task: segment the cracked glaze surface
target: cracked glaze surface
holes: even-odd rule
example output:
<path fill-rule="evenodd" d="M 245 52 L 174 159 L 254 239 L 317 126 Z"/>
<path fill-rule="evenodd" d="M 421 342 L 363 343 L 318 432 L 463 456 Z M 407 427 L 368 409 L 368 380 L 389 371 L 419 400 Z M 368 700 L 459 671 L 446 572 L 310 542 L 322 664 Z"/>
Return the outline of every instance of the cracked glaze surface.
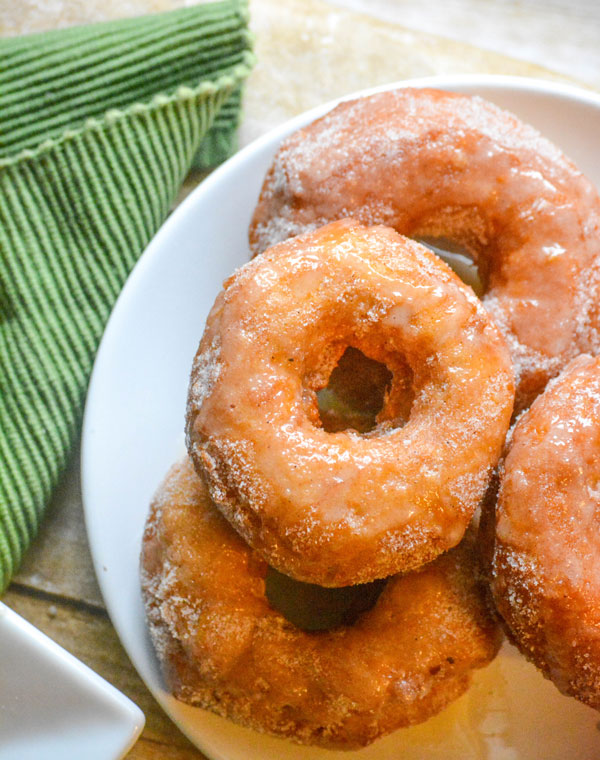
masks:
<path fill-rule="evenodd" d="M 194 364 L 190 384 L 187 421 L 188 450 L 220 510 L 244 538 L 275 568 L 300 580 L 336 587 L 365 582 L 419 566 L 459 542 L 485 489 L 491 468 L 496 464 L 511 415 L 514 389 L 510 360 L 503 339 L 474 295 L 432 252 L 385 227 L 369 228 L 347 219 L 282 244 L 245 265 L 227 281 L 212 310 Z M 385 364 L 395 376 L 373 431 L 363 436 L 351 430 L 328 434 L 320 425 L 315 392 L 326 385 L 329 374 L 348 345 Z M 412 372 L 413 400 L 407 424 L 403 424 L 406 364 Z"/>

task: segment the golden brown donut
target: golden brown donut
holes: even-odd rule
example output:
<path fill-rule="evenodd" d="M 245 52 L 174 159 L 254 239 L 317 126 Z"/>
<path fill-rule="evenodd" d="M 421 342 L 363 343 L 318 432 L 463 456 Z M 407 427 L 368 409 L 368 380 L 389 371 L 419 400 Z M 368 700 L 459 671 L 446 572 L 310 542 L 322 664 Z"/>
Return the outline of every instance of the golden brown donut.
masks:
<path fill-rule="evenodd" d="M 353 585 L 418 567 L 460 541 L 485 489 L 491 469 L 496 465 L 510 420 L 514 390 L 511 363 L 503 339 L 478 300 L 436 255 L 385 227 L 369 228 L 347 219 L 285 242 L 245 265 L 227 281 L 210 314 L 191 374 L 187 418 L 188 450 L 215 503 L 239 534 L 276 569 L 297 579 L 325 586 Z M 387 366 L 393 377 L 375 428 L 364 436 L 350 429 L 331 434 L 321 427 L 315 392 L 327 384 L 330 373 L 349 345 Z M 412 373 L 413 403 L 405 425 L 406 366 Z"/>
<path fill-rule="evenodd" d="M 499 631 L 488 616 L 474 571 L 474 552 L 470 539 L 422 570 L 389 580 L 373 609 L 363 614 L 354 625 L 311 634 L 292 626 L 265 599 L 266 564 L 244 544 L 212 504 L 189 461 L 174 466 L 155 497 L 144 535 L 142 557 L 142 583 L 150 631 L 170 689 L 178 699 L 215 712 L 245 726 L 304 743 L 347 749 L 364 746 L 397 728 L 426 720 L 462 693 L 468 686 L 471 671 L 490 662 L 499 646 Z"/>
<path fill-rule="evenodd" d="M 526 407 L 567 362 L 583 351 L 597 353 L 600 349 L 598 314 L 587 290 L 592 276 L 599 280 L 595 288 L 600 292 L 600 274 L 587 271 L 600 253 L 600 201 L 596 189 L 554 145 L 516 117 L 477 97 L 426 89 L 398 89 L 342 103 L 325 116 L 287 138 L 281 146 L 266 177 L 250 229 L 251 248 L 256 254 L 280 241 L 339 218 L 351 216 L 367 224 L 383 223 L 410 237 L 446 237 L 464 246 L 475 259 L 486 290 L 482 301 L 507 339 L 515 366 L 517 384 L 516 411 Z"/>
<path fill-rule="evenodd" d="M 500 482 L 491 555 L 491 586 L 495 602 L 516 645 L 560 690 L 599 710 L 600 708 L 600 360 L 582 356 L 572 362 L 520 418 L 514 430 L 500 472 Z"/>

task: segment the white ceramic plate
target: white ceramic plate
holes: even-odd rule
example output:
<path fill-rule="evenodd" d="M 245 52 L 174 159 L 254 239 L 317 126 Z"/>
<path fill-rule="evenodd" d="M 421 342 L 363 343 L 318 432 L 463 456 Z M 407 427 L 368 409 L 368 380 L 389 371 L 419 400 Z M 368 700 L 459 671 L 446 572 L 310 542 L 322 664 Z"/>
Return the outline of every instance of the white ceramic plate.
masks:
<path fill-rule="evenodd" d="M 98 354 L 88 396 L 83 436 L 83 491 L 88 535 L 99 581 L 113 623 L 138 672 L 170 716 L 204 753 L 215 760 L 307 760 L 349 758 L 352 754 L 304 748 L 243 729 L 206 712 L 180 704 L 167 694 L 146 631 L 138 581 L 140 541 L 150 498 L 166 471 L 183 451 L 183 421 L 188 376 L 207 313 L 225 277 L 249 258 L 246 234 L 265 171 L 278 144 L 287 135 L 331 108 L 331 103 L 292 120 L 245 148 L 203 182 L 166 222 L 147 249 L 127 283 L 111 317 Z M 402 730 L 357 753 L 362 760 L 397 758 L 401 752 L 402 760 L 491 758 L 498 760 L 600 757 L 600 737 L 597 713 L 562 695 L 508 646 L 493 664 L 477 674 L 473 688 L 442 714 L 417 727 Z M 600 96 L 554 83 L 508 77 L 471 76 L 422 79 L 399 84 L 414 86 L 431 86 L 478 94 L 519 115 L 557 143 L 600 186 Z"/>

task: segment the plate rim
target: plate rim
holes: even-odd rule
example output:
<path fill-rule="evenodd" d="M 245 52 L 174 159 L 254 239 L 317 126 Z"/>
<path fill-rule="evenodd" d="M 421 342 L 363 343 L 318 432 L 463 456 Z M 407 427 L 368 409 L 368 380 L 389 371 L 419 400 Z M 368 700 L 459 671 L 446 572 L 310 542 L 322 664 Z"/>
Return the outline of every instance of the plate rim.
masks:
<path fill-rule="evenodd" d="M 397 88 L 418 88 L 429 87 L 450 90 L 450 85 L 482 87 L 500 90 L 508 88 L 525 92 L 544 93 L 554 95 L 578 102 L 584 101 L 591 105 L 600 107 L 600 92 L 566 82 L 513 75 L 491 74 L 460 74 L 456 75 L 435 75 L 391 82 L 355 91 L 326 101 L 290 118 L 275 126 L 246 145 L 215 169 L 192 190 L 189 194 L 168 216 L 147 245 L 128 276 L 112 309 L 99 345 L 98 353 L 122 296 L 135 272 L 141 267 L 148 266 L 147 262 L 153 254 L 153 249 L 158 247 L 162 238 L 197 201 L 200 196 L 211 192 L 212 186 L 221 182 L 223 177 L 232 172 L 251 155 L 276 139 L 280 140 L 290 132 L 318 118 L 342 102 Z M 83 420 L 84 430 L 87 411 L 87 395 Z M 91 379 L 94 373 L 96 361 L 93 362 Z"/>

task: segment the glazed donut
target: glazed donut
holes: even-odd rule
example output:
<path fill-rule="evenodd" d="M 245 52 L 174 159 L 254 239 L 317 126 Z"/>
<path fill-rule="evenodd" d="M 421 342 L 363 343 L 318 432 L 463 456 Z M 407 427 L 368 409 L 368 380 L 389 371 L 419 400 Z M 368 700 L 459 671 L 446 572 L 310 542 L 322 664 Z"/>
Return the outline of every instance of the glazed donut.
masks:
<path fill-rule="evenodd" d="M 281 146 L 266 177 L 250 228 L 250 244 L 255 255 L 283 239 L 350 215 L 366 224 L 385 224 L 412 238 L 445 237 L 467 248 L 477 264 L 484 288 L 483 302 L 506 337 L 515 367 L 517 386 L 515 410 L 524 409 L 565 364 L 580 353 L 600 351 L 599 321 L 593 312 L 595 302 L 587 293 L 590 277 L 586 272 L 600 253 L 600 201 L 596 189 L 554 145 L 516 117 L 477 97 L 426 89 L 407 89 L 383 92 L 338 105 L 330 113 L 287 138 Z"/>
<path fill-rule="evenodd" d="M 353 624 L 325 632 L 308 633 L 293 626 L 270 606 L 265 596 L 266 565 L 242 541 L 214 507 L 192 465 L 187 460 L 173 468 L 155 498 L 145 530 L 142 553 L 142 583 L 149 628 L 170 689 L 179 700 L 208 709 L 245 726 L 304 743 L 346 749 L 360 747 L 397 728 L 426 720 L 462 693 L 468 686 L 471 671 L 490 662 L 499 647 L 499 631 L 487 613 L 482 590 L 474 576 L 474 551 L 470 539 L 420 571 L 389 580 L 374 606 Z"/>
<path fill-rule="evenodd" d="M 343 586 L 366 582 L 418 567 L 459 542 L 486 487 L 491 469 L 496 465 L 511 416 L 514 388 L 510 359 L 502 337 L 479 302 L 442 261 L 424 247 L 384 227 L 369 228 L 346 219 L 281 244 L 243 266 L 226 283 L 209 316 L 191 374 L 187 414 L 187 449 L 219 509 L 244 539 L 276 569 L 296 579 L 325 586 Z M 375 428 L 363 436 L 350 429 L 331 434 L 322 428 L 314 392 L 326 386 L 330 373 L 349 345 L 387 366 L 393 377 Z M 405 374 L 411 372 L 414 399 L 405 425 Z"/>
<path fill-rule="evenodd" d="M 600 491 L 600 360 L 582 356 L 572 362 L 520 418 L 513 432 L 500 472 L 500 486 L 495 516 L 491 557 L 491 587 L 496 605 L 506 624 L 509 634 L 519 648 L 560 690 L 600 710 Z M 493 526 L 493 519 L 486 518 L 486 532 Z"/>

